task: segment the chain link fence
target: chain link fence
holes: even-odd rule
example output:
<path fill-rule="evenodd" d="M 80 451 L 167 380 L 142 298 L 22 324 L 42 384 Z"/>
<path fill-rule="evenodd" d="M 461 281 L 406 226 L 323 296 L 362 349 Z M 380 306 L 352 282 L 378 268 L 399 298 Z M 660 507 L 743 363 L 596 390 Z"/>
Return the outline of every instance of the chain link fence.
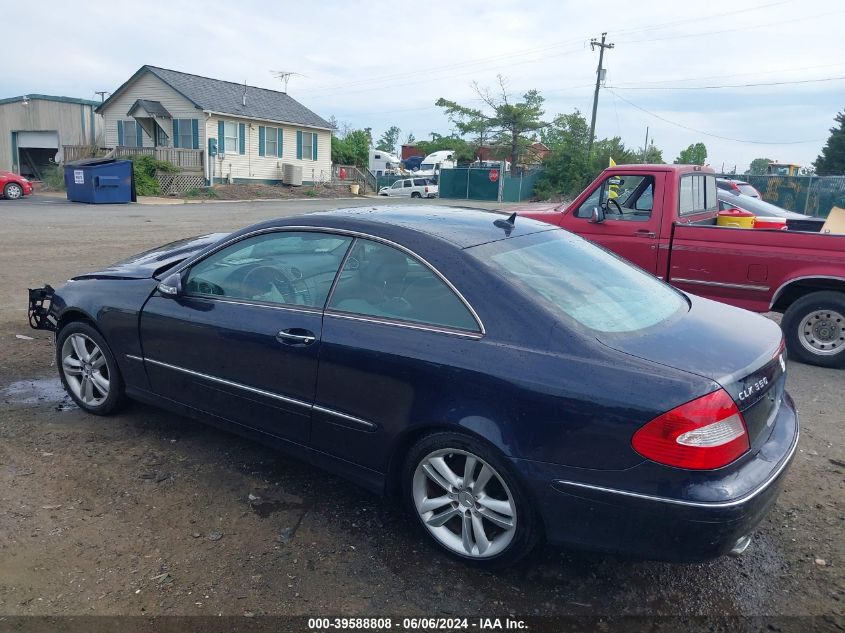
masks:
<path fill-rule="evenodd" d="M 834 206 L 845 208 L 845 176 L 787 176 L 765 175 L 720 174 L 720 177 L 746 181 L 757 189 L 764 200 L 786 209 L 818 217 L 826 217 Z"/>

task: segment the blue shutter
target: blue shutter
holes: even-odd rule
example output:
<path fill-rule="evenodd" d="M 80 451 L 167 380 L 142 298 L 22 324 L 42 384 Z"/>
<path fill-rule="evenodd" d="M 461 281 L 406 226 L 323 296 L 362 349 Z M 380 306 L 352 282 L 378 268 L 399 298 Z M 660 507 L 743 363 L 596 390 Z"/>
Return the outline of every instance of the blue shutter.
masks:
<path fill-rule="evenodd" d="M 192 135 L 192 143 L 193 149 L 199 149 L 199 136 L 198 119 L 191 119 Z"/>
<path fill-rule="evenodd" d="M 297 130 L 296 135 L 296 144 L 297 142 L 296 157 L 298 159 L 302 159 L 302 131 Z"/>
<path fill-rule="evenodd" d="M 124 146 L 124 128 L 122 120 L 117 120 L 117 131 L 118 139 L 117 146 Z"/>
<path fill-rule="evenodd" d="M 313 160 L 316 161 L 318 157 L 318 153 L 317 142 L 318 136 L 315 132 L 312 135 L 312 148 Z"/>
<path fill-rule="evenodd" d="M 225 145 L 225 124 L 221 119 L 218 123 L 218 154 L 224 154 L 226 150 Z"/>
<path fill-rule="evenodd" d="M 263 126 L 259 126 L 258 131 L 259 131 L 258 150 L 259 156 L 265 156 L 265 142 L 266 128 Z"/>
<path fill-rule="evenodd" d="M 178 119 L 172 119 L 172 145 L 175 149 L 179 147 L 179 124 Z"/>
<path fill-rule="evenodd" d="M 243 155 L 245 152 L 245 124 L 240 122 L 239 127 L 239 153 Z"/>
<path fill-rule="evenodd" d="M 280 126 L 277 130 L 277 157 L 282 158 L 283 142 L 283 130 Z"/>
<path fill-rule="evenodd" d="M 143 129 L 137 121 L 135 125 L 136 131 L 136 138 L 137 146 L 142 148 L 143 144 Z"/>

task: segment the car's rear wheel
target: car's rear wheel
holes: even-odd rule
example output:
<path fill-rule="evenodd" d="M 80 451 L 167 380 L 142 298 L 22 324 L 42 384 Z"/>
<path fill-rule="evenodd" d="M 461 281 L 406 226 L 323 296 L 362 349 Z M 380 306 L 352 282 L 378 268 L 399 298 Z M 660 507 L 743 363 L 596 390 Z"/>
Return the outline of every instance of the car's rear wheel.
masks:
<path fill-rule="evenodd" d="M 426 436 L 412 448 L 406 460 L 403 485 L 407 502 L 423 528 L 436 543 L 450 554 L 476 565 L 491 568 L 509 565 L 527 555 L 539 540 L 540 532 L 535 510 L 509 465 L 494 449 L 471 437 L 456 433 L 440 432 Z"/>
<path fill-rule="evenodd" d="M 4 189 L 4 196 L 6 199 L 13 200 L 21 198 L 23 195 L 23 188 L 19 184 L 15 183 L 8 183 Z"/>
<path fill-rule="evenodd" d="M 411 197 L 414 198 L 420 198 L 422 197 L 420 193 L 418 192 L 412 192 Z"/>
<path fill-rule="evenodd" d="M 795 359 L 810 364 L 826 367 L 841 368 L 845 367 L 845 293 L 832 291 L 822 291 L 809 294 L 797 300 L 786 310 L 782 323 L 790 356 Z"/>
<path fill-rule="evenodd" d="M 105 415 L 114 411 L 122 404 L 124 396 L 124 384 L 114 357 L 104 339 L 92 326 L 82 322 L 74 322 L 59 330 L 56 347 L 57 361 L 62 382 L 67 392 L 79 407 L 93 414 Z"/>

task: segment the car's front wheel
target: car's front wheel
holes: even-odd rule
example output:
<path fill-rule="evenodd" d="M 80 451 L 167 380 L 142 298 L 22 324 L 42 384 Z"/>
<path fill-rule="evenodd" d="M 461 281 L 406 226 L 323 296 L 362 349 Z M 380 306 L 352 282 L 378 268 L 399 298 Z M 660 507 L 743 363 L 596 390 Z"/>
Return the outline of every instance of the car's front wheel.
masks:
<path fill-rule="evenodd" d="M 124 396 L 123 381 L 113 355 L 105 340 L 96 329 L 86 323 L 74 322 L 59 330 L 56 347 L 57 361 L 62 382 L 67 392 L 79 407 L 93 414 L 106 415 L 113 412 L 122 404 Z"/>
<path fill-rule="evenodd" d="M 845 293 L 833 291 L 822 291 L 809 294 L 795 301 L 785 312 L 782 325 L 791 357 L 805 363 L 826 367 L 845 368 Z"/>
<path fill-rule="evenodd" d="M 448 432 L 439 432 L 424 437 L 410 451 L 406 461 L 403 482 L 407 502 L 423 528 L 437 544 L 451 554 L 479 566 L 494 568 L 512 564 L 527 555 L 539 540 L 540 530 L 536 512 L 509 465 L 494 449 L 469 436 Z"/>
<path fill-rule="evenodd" d="M 23 188 L 19 184 L 15 183 L 8 183 L 4 189 L 4 196 L 6 199 L 13 200 L 21 198 L 23 195 Z"/>

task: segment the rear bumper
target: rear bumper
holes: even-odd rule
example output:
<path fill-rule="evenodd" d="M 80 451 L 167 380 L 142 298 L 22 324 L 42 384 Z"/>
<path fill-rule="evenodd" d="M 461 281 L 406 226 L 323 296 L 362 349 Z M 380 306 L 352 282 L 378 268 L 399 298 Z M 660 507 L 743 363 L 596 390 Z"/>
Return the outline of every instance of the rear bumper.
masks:
<path fill-rule="evenodd" d="M 561 478 L 561 467 L 515 459 L 517 466 L 527 478 L 542 515 L 548 540 L 556 544 L 659 560 L 690 562 L 710 559 L 729 553 L 739 539 L 751 533 L 765 517 L 776 501 L 796 449 L 799 433 L 798 418 L 791 399 L 785 394 L 770 437 L 760 450 L 727 475 L 716 471 L 696 473 L 694 478 L 677 477 L 682 471 L 670 468 L 665 481 L 656 486 L 650 478 L 641 479 L 640 467 L 615 472 L 613 479 L 622 484 L 614 486 L 606 471 L 581 471 L 579 478 L 573 477 L 571 469 Z M 722 498 L 727 488 L 725 481 L 740 482 L 745 492 L 735 497 Z M 649 481 L 649 493 L 636 485 L 638 481 Z M 646 462 L 644 471 L 653 471 L 655 465 Z M 598 481 L 598 472 L 603 473 L 603 481 Z"/>

